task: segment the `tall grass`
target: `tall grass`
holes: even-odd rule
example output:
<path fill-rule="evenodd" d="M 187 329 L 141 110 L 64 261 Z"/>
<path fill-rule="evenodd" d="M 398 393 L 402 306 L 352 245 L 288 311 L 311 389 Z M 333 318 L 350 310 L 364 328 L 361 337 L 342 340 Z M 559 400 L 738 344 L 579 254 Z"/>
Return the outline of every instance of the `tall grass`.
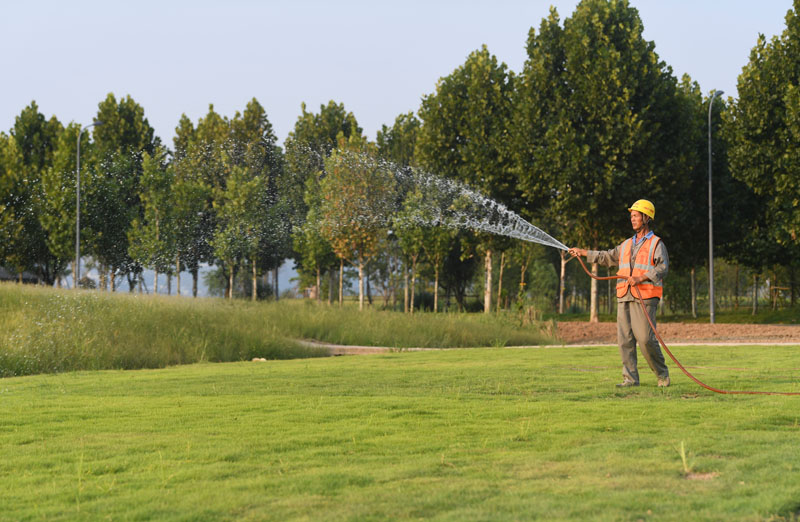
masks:
<path fill-rule="evenodd" d="M 547 344 L 552 342 L 551 323 L 522 326 L 511 316 L 448 314 L 405 314 L 370 310 L 359 312 L 351 308 L 342 309 L 305 301 L 287 301 L 264 303 L 94 292 L 58 290 L 0 283 L 0 376 L 20 375 L 90 369 L 115 369 L 152 368 L 206 361 L 235 361 L 253 358 L 282 359 L 328 355 L 326 350 L 303 346 L 296 339 L 310 339 L 341 344 L 397 347 L 467 347 Z"/>
<path fill-rule="evenodd" d="M 117 294 L 83 291 L 63 291 L 4 284 L 0 286 L 0 376 L 56 372 L 84 369 L 112 369 L 152 368 L 205 361 L 236 361 L 257 357 L 280 359 L 326 355 L 326 351 L 302 346 L 282 334 L 275 323 L 258 319 L 257 309 L 237 303 L 230 304 L 219 300 L 198 300 Z"/>
<path fill-rule="evenodd" d="M 393 347 L 398 348 L 420 347 L 425 348 L 439 347 L 444 348 L 517 346 L 553 344 L 553 323 L 537 323 L 524 325 L 512 314 L 415 313 L 411 315 L 398 312 L 367 309 L 360 312 L 351 308 L 342 308 L 306 301 L 267 304 L 270 316 L 280 323 L 287 334 L 298 338 L 318 340 L 337 344 Z"/>

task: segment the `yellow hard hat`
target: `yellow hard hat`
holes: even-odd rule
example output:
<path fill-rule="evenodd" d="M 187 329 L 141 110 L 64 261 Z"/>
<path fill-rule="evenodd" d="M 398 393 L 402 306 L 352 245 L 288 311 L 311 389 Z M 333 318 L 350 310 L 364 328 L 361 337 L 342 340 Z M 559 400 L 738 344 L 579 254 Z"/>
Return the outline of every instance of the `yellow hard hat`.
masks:
<path fill-rule="evenodd" d="M 655 208 L 652 202 L 647 200 L 641 199 L 635 202 L 627 211 L 638 211 L 648 216 L 652 219 L 654 219 L 655 212 Z"/>

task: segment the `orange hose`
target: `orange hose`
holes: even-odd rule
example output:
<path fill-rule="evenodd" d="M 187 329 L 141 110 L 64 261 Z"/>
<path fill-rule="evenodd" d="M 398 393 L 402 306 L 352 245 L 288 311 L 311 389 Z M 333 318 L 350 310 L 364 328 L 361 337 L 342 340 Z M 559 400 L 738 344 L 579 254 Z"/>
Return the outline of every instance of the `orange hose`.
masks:
<path fill-rule="evenodd" d="M 668 355 L 684 374 L 700 386 L 712 392 L 723 394 L 738 394 L 761 395 L 800 395 L 800 392 L 782 392 L 760 391 L 739 391 L 723 390 L 709 386 L 704 383 L 691 374 L 678 360 L 669 349 L 661 337 L 647 312 L 646 307 L 637 286 L 631 286 L 631 291 L 635 290 L 636 296 L 649 323 L 656 337 Z M 580 256 L 576 256 L 584 270 L 591 278 L 598 280 L 626 279 L 626 277 L 617 275 L 613 276 L 603 277 L 593 275 L 587 268 Z"/>

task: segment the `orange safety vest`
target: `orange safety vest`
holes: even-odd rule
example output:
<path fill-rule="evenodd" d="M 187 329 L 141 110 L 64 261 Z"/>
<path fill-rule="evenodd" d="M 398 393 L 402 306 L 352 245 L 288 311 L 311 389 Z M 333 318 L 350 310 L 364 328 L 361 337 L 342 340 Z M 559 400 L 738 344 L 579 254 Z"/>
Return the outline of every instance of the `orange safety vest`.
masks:
<path fill-rule="evenodd" d="M 621 247 L 618 275 L 627 279 L 617 279 L 616 291 L 618 299 L 624 297 L 629 290 L 628 277 L 645 275 L 649 269 L 654 268 L 654 258 L 657 245 L 661 239 L 654 235 L 644 241 L 637 253 L 635 260 L 631 259 L 633 243 L 633 238 L 626 240 Z M 663 293 L 662 283 L 645 280 L 638 284 L 637 287 L 643 299 L 656 298 L 661 298 Z"/>

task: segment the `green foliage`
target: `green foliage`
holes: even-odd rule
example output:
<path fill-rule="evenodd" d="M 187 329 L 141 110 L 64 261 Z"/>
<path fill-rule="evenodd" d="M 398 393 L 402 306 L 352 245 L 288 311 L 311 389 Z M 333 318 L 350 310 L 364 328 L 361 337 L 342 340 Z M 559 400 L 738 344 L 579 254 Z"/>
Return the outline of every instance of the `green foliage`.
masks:
<path fill-rule="evenodd" d="M 321 182 L 323 198 L 321 204 L 322 221 L 321 225 L 323 234 L 328 240 L 339 257 L 361 263 L 368 261 L 375 254 L 379 238 L 385 236 L 395 198 L 395 182 L 393 174 L 384 166 L 375 161 L 371 152 L 363 155 L 359 151 L 361 144 L 351 141 L 344 150 L 334 150 L 325 163 L 326 175 Z"/>
<path fill-rule="evenodd" d="M 565 225 L 564 234 L 569 241 L 579 241 L 596 248 L 602 243 L 612 243 L 628 234 L 620 215 L 633 200 L 646 196 L 659 202 L 658 195 L 667 187 L 680 186 L 686 173 L 682 164 L 680 132 L 688 112 L 682 110 L 671 71 L 655 52 L 655 45 L 642 37 L 643 27 L 636 10 L 623 1 L 583 0 L 562 28 L 555 10 L 543 21 L 538 36 L 532 28 L 528 42 L 528 60 L 520 79 L 515 111 L 513 153 L 523 193 L 538 206 L 543 204 Z"/>
<path fill-rule="evenodd" d="M 161 148 L 157 148 L 154 156 L 144 153 L 139 195 L 143 208 L 143 216 L 132 221 L 128 234 L 129 244 L 129 254 L 133 260 L 146 268 L 155 270 L 156 273 L 170 272 L 177 252 L 176 245 L 178 235 L 171 192 L 174 181 L 174 171 L 166 162 L 166 151 Z"/>
<path fill-rule="evenodd" d="M 760 199 L 760 208 L 767 217 L 764 232 L 784 247 L 795 251 L 800 233 L 800 184 L 796 171 L 800 163 L 800 96 L 797 89 L 800 73 L 797 57 L 800 53 L 800 20 L 797 15 L 800 4 L 796 0 L 786 16 L 786 30 L 768 42 L 762 34 L 751 52 L 749 62 L 743 69 L 738 82 L 739 99 L 733 106 L 729 117 L 730 161 L 734 176 L 745 183 Z"/>
<path fill-rule="evenodd" d="M 32 102 L 17 118 L 8 138 L 4 140 L 3 167 L 5 180 L 1 186 L 0 203 L 5 209 L 5 236 L 8 242 L 5 246 L 7 260 L 11 266 L 19 272 L 26 270 L 34 271 L 45 283 L 52 284 L 66 263 L 64 258 L 53 254 L 48 247 L 48 234 L 39 217 L 48 212 L 47 201 L 41 184 L 48 167 L 52 165 L 53 157 L 62 128 L 61 124 L 54 116 L 48 120 L 39 111 L 36 103 Z"/>
<path fill-rule="evenodd" d="M 82 207 L 81 223 L 86 225 L 85 234 L 89 252 L 101 266 L 101 272 L 108 272 L 113 288 L 115 275 L 139 272 L 139 268 L 129 254 L 128 232 L 135 218 L 142 218 L 141 201 L 139 197 L 139 187 L 145 153 L 153 157 L 160 143 L 144 114 L 144 109 L 128 95 L 119 101 L 110 93 L 99 105 L 96 120 L 103 123 L 93 128 L 94 143 L 91 156 L 81 162 L 82 178 L 86 173 L 86 198 Z"/>
<path fill-rule="evenodd" d="M 377 134 L 376 141 L 379 156 L 392 162 L 399 167 L 415 165 L 415 150 L 421 123 L 412 112 L 397 116 L 391 129 L 384 124 Z"/>

